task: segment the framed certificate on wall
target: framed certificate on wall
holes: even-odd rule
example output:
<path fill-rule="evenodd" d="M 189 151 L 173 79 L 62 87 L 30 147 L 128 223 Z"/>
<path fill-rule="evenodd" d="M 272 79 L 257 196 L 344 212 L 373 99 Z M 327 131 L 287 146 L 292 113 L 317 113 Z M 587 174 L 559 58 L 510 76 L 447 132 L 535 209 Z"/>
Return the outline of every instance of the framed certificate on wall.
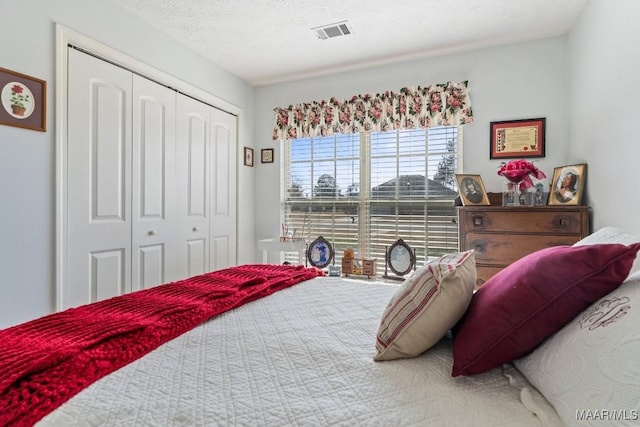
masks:
<path fill-rule="evenodd" d="M 536 118 L 534 119 L 528 119 L 505 121 L 494 121 L 490 123 L 490 159 L 501 159 L 531 157 L 545 157 L 545 118 Z"/>

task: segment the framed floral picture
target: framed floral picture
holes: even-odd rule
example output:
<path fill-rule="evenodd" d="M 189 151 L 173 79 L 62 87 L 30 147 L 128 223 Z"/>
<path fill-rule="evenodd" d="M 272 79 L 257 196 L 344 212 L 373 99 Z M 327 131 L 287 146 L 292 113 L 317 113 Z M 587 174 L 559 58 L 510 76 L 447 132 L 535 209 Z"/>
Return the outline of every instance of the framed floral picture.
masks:
<path fill-rule="evenodd" d="M 254 166 L 254 162 L 253 149 L 248 147 L 244 147 L 244 165 L 247 166 L 253 167 Z"/>
<path fill-rule="evenodd" d="M 46 131 L 46 81 L 30 76 L 6 69 L 0 67 L 0 124 L 40 131 Z"/>
<path fill-rule="evenodd" d="M 551 205 L 580 205 L 582 200 L 586 178 L 587 164 L 576 164 L 564 166 L 554 168 L 554 172 L 551 185 L 548 204 Z"/>
<path fill-rule="evenodd" d="M 456 174 L 456 178 L 458 186 L 458 191 L 463 204 L 464 205 L 490 205 L 490 203 L 484 184 L 480 175 L 460 174 Z"/>

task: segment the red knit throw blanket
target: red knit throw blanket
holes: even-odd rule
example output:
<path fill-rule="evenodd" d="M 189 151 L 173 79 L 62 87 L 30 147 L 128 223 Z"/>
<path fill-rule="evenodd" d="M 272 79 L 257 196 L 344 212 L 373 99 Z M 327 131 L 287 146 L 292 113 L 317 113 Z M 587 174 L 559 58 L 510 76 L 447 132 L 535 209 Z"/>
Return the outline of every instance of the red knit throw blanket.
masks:
<path fill-rule="evenodd" d="M 123 295 L 50 315 L 0 331 L 0 426 L 15 426 L 32 425 L 95 381 L 131 362 L 216 315 L 300 282 L 323 274 L 320 270 L 301 267 L 272 265 L 246 265 L 221 270 L 172 283 Z"/>

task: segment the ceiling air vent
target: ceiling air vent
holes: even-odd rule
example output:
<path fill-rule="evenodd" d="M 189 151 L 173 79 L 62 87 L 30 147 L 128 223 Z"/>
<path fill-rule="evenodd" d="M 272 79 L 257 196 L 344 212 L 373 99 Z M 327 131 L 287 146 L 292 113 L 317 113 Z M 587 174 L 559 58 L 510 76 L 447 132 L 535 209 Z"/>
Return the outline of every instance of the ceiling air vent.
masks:
<path fill-rule="evenodd" d="M 350 25 L 347 20 L 341 22 L 335 23 L 313 28 L 312 29 L 316 34 L 317 38 L 323 40 L 340 36 L 348 35 L 352 33 Z"/>

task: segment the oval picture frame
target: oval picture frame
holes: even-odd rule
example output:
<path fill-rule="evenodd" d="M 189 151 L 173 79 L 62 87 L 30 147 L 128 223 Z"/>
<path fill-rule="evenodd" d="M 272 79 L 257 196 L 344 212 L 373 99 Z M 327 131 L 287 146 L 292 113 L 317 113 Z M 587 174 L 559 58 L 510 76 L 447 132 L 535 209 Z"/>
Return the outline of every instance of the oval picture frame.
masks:
<path fill-rule="evenodd" d="M 399 239 L 390 246 L 385 255 L 385 261 L 392 272 L 399 276 L 403 276 L 409 273 L 414 268 L 416 260 L 414 252 L 408 244 L 401 239 Z"/>
<path fill-rule="evenodd" d="M 323 268 L 329 265 L 332 261 L 334 257 L 334 251 L 333 247 L 328 240 L 327 240 L 322 236 L 320 236 L 309 244 L 306 255 L 309 263 L 311 265 L 318 268 Z"/>

